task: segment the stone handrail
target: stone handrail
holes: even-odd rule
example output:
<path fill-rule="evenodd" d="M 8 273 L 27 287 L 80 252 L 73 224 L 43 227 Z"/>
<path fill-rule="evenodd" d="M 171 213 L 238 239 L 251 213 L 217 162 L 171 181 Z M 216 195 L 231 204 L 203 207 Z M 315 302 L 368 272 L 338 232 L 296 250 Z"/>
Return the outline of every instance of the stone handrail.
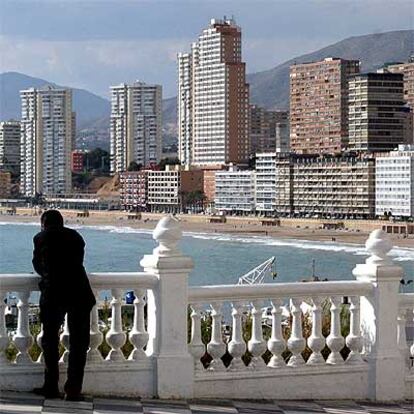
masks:
<path fill-rule="evenodd" d="M 373 288 L 372 284 L 367 282 L 351 281 L 328 281 L 330 282 L 292 283 L 268 283 L 260 285 L 216 285 L 193 287 L 189 287 L 189 302 L 192 303 L 237 300 L 247 300 L 290 297 L 288 298 L 337 295 L 348 296 L 367 296 L 372 293 Z"/>

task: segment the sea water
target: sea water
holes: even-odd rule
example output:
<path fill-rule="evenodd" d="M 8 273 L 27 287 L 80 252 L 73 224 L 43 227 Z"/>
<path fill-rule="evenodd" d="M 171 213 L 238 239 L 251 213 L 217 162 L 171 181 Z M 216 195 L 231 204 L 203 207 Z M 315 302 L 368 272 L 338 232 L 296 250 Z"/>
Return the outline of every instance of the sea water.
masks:
<path fill-rule="evenodd" d="M 194 268 L 189 277 L 189 285 L 235 284 L 240 277 L 272 256 L 276 258 L 275 269 L 277 276 L 274 282 L 292 282 L 310 278 L 312 274 L 312 260 L 315 260 L 315 274 L 322 279 L 335 280 L 353 280 L 352 270 L 356 264 L 364 262 L 367 256 L 364 246 L 332 242 L 305 241 L 290 239 L 280 239 L 275 237 L 193 232 L 185 232 L 180 244 L 183 253 L 193 259 Z M 143 256 L 151 253 L 156 244 L 152 237 L 152 231 L 135 229 L 128 227 L 102 226 L 83 226 L 73 225 L 85 239 L 86 244 L 85 265 L 88 272 L 121 272 L 142 270 L 139 263 Z M 0 227 L 0 273 L 13 273 L 32 272 L 32 238 L 40 230 L 37 223 L 12 223 L 1 222 Z M 395 261 L 403 267 L 405 279 L 414 279 L 414 248 L 395 248 L 389 253 Z M 404 291 L 414 291 L 412 284 Z M 264 282 L 272 282 L 272 278 L 268 277 Z"/>

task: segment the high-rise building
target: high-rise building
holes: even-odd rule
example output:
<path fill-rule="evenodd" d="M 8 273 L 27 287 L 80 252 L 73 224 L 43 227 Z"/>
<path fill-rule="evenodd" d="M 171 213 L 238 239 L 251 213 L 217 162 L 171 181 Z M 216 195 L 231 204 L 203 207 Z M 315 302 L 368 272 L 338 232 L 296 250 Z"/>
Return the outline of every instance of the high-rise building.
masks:
<path fill-rule="evenodd" d="M 111 87 L 111 102 L 112 108 L 111 112 L 110 135 L 111 173 L 126 171 L 132 161 L 145 167 L 160 162 L 162 150 L 162 87 L 158 85 L 149 85 L 138 81 L 131 85 L 123 84 Z"/>
<path fill-rule="evenodd" d="M 406 137 L 405 142 L 409 144 L 414 144 L 414 55 L 412 55 L 407 63 L 402 63 L 390 64 L 386 66 L 386 70 L 392 73 L 399 73 L 403 74 L 404 88 L 404 99 L 406 103 L 410 109 L 406 126 Z"/>
<path fill-rule="evenodd" d="M 349 143 L 348 148 L 353 151 L 389 151 L 397 148 L 399 144 L 403 144 L 406 137 L 407 114 L 409 110 L 405 105 L 403 91 L 403 75 L 390 73 L 367 73 L 353 76 L 349 81 Z"/>
<path fill-rule="evenodd" d="M 289 129 L 288 112 L 284 111 L 278 111 L 268 110 L 256 105 L 250 105 L 250 130 L 251 154 L 254 154 L 264 152 L 288 152 L 290 147 L 289 142 Z"/>
<path fill-rule="evenodd" d="M 0 122 L 0 170 L 8 171 L 17 176 L 20 174 L 20 122 L 16 121 L 10 121 L 6 122 Z"/>
<path fill-rule="evenodd" d="M 274 152 L 268 152 L 264 153 L 256 153 L 256 211 L 265 214 L 273 214 L 276 210 L 276 192 L 277 188 L 276 184 L 277 176 L 277 170 L 276 166 L 277 154 Z"/>
<path fill-rule="evenodd" d="M 300 153 L 339 153 L 348 146 L 348 77 L 359 72 L 359 61 L 328 57 L 319 62 L 296 64 L 290 67 L 290 144 L 293 151 Z"/>
<path fill-rule="evenodd" d="M 391 214 L 394 216 L 414 217 L 414 146 L 410 145 L 400 145 L 397 150 L 382 154 L 376 158 L 376 171 L 375 175 L 376 179 L 375 190 L 376 194 L 375 201 L 375 210 L 376 215 Z"/>
<path fill-rule="evenodd" d="M 209 166 L 222 165 L 228 163 L 244 163 L 248 161 L 250 149 L 249 136 L 249 89 L 246 83 L 245 65 L 242 61 L 241 44 L 241 29 L 235 23 L 233 19 L 226 19 L 222 20 L 212 19 L 209 26 L 202 33 L 192 47 L 191 53 L 178 55 L 179 77 L 178 109 L 179 113 L 179 146 L 181 162 L 199 166 Z"/>
<path fill-rule="evenodd" d="M 73 134 L 72 99 L 72 93 L 70 89 L 46 87 L 41 89 L 31 88 L 20 92 L 22 104 L 21 133 L 21 192 L 27 196 L 34 196 L 37 192 L 46 195 L 69 193 L 71 189 L 71 154 Z"/>
<path fill-rule="evenodd" d="M 144 211 L 147 209 L 148 197 L 148 178 L 149 170 L 143 170 L 139 171 L 128 171 L 120 173 L 120 203 L 123 208 L 127 210 L 135 210 Z"/>
<path fill-rule="evenodd" d="M 11 189 L 12 188 L 11 181 L 11 173 L 8 171 L 0 171 L 0 198 L 7 198 L 11 196 Z"/>
<path fill-rule="evenodd" d="M 192 99 L 193 92 L 192 53 L 179 53 L 177 58 L 178 62 L 178 134 L 179 138 L 178 155 L 181 164 L 186 165 L 191 165 L 192 161 L 192 121 L 193 116 Z"/>

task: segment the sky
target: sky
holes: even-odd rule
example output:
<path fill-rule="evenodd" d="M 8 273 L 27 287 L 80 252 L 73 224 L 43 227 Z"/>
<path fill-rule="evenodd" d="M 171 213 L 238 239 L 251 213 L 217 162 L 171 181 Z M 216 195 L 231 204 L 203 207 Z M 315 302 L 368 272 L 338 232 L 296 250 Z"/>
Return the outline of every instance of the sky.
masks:
<path fill-rule="evenodd" d="M 162 84 L 164 97 L 176 96 L 176 53 L 189 50 L 190 45 L 214 17 L 233 16 L 242 29 L 243 43 L 243 59 L 246 63 L 248 73 L 269 69 L 291 58 L 313 51 L 351 36 L 414 28 L 414 0 L 181 0 L 0 0 L 0 72 L 16 71 L 63 85 L 86 89 L 99 95 L 108 97 L 110 86 L 139 79 L 148 83 Z"/>

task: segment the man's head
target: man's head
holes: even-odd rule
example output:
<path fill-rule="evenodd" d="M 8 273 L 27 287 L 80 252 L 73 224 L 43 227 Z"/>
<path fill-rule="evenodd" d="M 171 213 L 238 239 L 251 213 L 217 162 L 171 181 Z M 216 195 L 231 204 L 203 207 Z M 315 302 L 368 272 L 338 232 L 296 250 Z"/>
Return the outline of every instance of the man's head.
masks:
<path fill-rule="evenodd" d="M 61 214 L 58 210 L 47 210 L 42 214 L 41 219 L 41 226 L 42 230 L 44 230 L 52 228 L 59 228 L 63 227 L 64 223 L 63 218 Z"/>

